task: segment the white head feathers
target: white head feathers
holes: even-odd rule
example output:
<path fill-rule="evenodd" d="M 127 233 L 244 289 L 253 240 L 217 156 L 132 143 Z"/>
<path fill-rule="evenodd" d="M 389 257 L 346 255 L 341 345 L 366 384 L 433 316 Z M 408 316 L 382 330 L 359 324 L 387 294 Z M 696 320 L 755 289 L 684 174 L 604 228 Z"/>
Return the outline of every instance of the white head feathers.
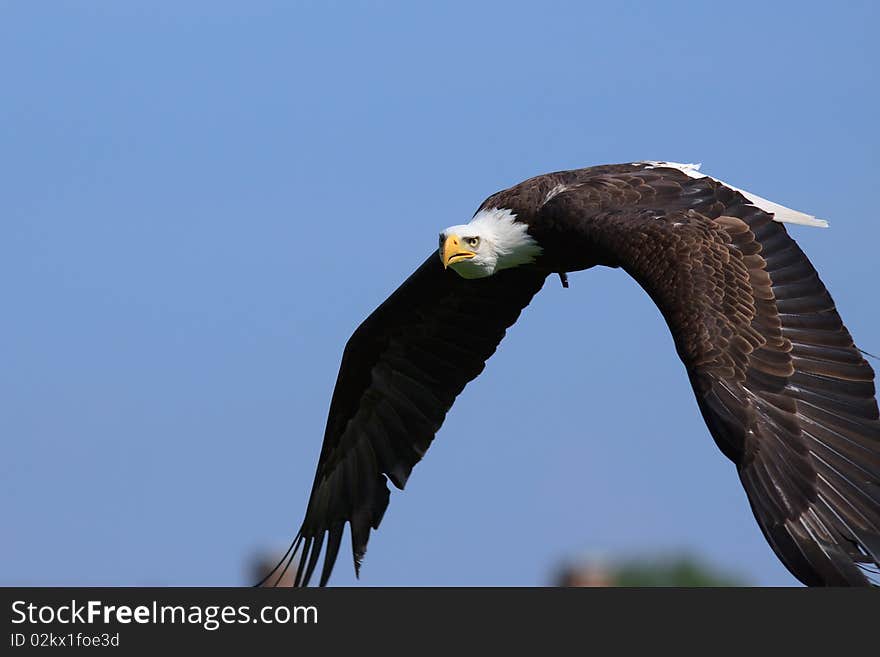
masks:
<path fill-rule="evenodd" d="M 451 268 L 464 278 L 469 279 L 487 277 L 501 270 L 533 262 L 536 257 L 541 254 L 542 249 L 534 239 L 527 233 L 527 225 L 515 221 L 516 214 L 507 209 L 492 208 L 478 211 L 469 224 L 452 226 L 441 232 L 441 243 L 449 236 L 455 235 L 463 239 L 475 237 L 480 239 L 473 258 L 450 264 Z"/>

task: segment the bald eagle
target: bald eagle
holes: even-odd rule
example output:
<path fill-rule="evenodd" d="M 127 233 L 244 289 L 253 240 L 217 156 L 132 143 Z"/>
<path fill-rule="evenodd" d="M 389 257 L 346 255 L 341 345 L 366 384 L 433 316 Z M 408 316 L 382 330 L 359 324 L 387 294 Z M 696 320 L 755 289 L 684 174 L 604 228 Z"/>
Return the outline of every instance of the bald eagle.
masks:
<path fill-rule="evenodd" d="M 699 166 L 666 162 L 640 162 L 563 171 L 537 176 L 486 198 L 469 223 L 450 227 L 439 233 L 439 248 L 356 329 L 344 349 L 313 485 L 301 529 L 273 574 L 280 576 L 295 561 L 295 585 L 308 585 L 325 547 L 320 585 L 326 585 L 339 552 L 344 526 L 349 523 L 355 571 L 359 570 L 371 529 L 378 528 L 389 501 L 388 481 L 403 490 L 414 465 L 423 457 L 459 392 L 480 373 L 507 330 L 551 274 L 567 285 L 567 273 L 600 265 L 623 269 L 636 280 L 658 306 L 669 327 L 706 424 L 718 447 L 735 465 L 755 517 L 770 547 L 793 575 L 806 585 L 864 585 L 875 583 L 880 561 L 880 426 L 872 370 L 851 338 L 815 269 L 782 224 L 827 225 L 823 221 L 778 205 L 699 172 Z"/>

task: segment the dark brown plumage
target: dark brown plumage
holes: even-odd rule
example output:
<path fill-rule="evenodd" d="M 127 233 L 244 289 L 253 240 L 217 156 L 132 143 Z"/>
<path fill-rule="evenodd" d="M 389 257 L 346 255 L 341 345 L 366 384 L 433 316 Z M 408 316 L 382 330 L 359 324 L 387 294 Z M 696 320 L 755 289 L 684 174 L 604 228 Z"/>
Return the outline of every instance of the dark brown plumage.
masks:
<path fill-rule="evenodd" d="M 706 423 L 721 451 L 734 462 L 758 523 L 776 554 L 795 576 L 807 585 L 863 585 L 880 564 L 880 426 L 872 370 L 853 343 L 816 271 L 783 226 L 740 193 L 708 177 L 695 178 L 678 169 L 641 163 L 598 167 L 541 175 L 487 198 L 480 209 L 503 208 L 512 211 L 544 251 L 535 262 L 471 281 L 443 268 L 435 253 L 356 330 L 344 351 L 313 488 L 300 533 L 279 568 L 287 568 L 295 553 L 301 552 L 296 584 L 309 583 L 326 537 L 327 547 L 320 583 L 326 583 L 338 553 L 344 525 L 350 523 L 356 569 L 365 551 L 370 528 L 377 528 L 390 498 L 385 477 L 401 489 L 466 383 L 478 375 L 503 336 L 549 275 L 602 265 L 621 268 L 635 278 L 657 304 L 668 323 Z"/>

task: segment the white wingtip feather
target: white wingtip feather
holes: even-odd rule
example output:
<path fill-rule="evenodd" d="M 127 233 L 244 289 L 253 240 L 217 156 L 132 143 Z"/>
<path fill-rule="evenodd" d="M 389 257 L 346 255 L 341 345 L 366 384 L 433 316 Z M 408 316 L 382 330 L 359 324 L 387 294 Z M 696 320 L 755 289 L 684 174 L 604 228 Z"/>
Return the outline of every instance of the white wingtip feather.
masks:
<path fill-rule="evenodd" d="M 645 161 L 639 163 L 646 165 L 650 168 L 665 167 L 678 169 L 693 179 L 707 177 L 720 183 L 731 189 L 740 193 L 755 206 L 773 215 L 774 220 L 778 222 L 825 228 L 829 226 L 827 221 L 789 208 L 763 198 L 755 194 L 733 186 L 721 180 L 699 172 L 702 163 L 680 163 L 664 161 Z"/>

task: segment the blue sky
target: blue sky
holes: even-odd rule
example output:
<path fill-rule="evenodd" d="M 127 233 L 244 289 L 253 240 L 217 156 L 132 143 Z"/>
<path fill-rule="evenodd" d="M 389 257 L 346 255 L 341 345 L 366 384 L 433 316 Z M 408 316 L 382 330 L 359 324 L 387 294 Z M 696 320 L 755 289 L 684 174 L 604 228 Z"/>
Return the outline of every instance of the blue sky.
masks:
<path fill-rule="evenodd" d="M 283 3 L 5 3 L 0 7 L 0 300 L 0 496 L 5 540 L 0 543 L 0 584 L 233 585 L 248 583 L 244 565 L 254 551 L 285 548 L 304 511 L 343 345 L 355 326 L 434 248 L 438 229 L 467 221 L 484 196 L 540 172 L 646 158 L 704 162 L 704 170 L 741 188 L 831 221 L 831 229 L 791 229 L 816 264 L 859 346 L 880 353 L 876 196 L 880 148 L 876 3 L 530 3 Z M 560 560 L 686 550 L 758 584 L 793 584 L 759 533 L 735 473 L 706 432 L 662 318 L 644 293 L 621 272 L 598 269 L 573 275 L 567 291 L 551 280 L 513 328 L 482 376 L 465 390 L 404 493 L 395 491 L 381 529 L 371 540 L 360 582 L 369 585 L 531 585 L 548 583 Z M 332 584 L 355 584 L 348 553 L 341 556 Z"/>

